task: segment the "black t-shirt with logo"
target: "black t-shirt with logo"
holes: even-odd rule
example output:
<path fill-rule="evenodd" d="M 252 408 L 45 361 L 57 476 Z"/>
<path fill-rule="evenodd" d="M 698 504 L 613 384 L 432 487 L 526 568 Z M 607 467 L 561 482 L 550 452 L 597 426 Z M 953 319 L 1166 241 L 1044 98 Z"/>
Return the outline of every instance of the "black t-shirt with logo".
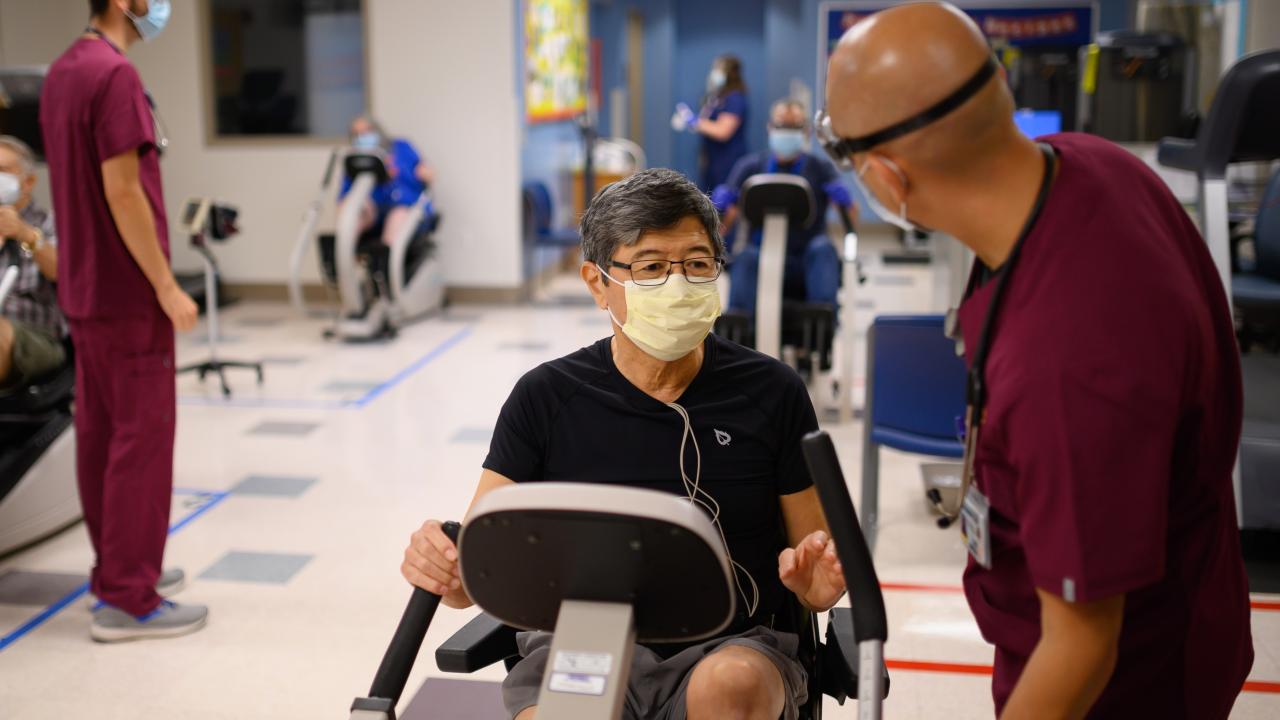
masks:
<path fill-rule="evenodd" d="M 803 381 L 791 368 L 762 354 L 710 334 L 706 341 L 703 366 L 677 403 L 687 410 L 701 453 L 701 487 L 720 504 L 720 521 L 733 559 L 751 573 L 760 589 L 760 604 L 754 616 L 745 618 L 745 605 L 739 597 L 737 621 L 725 632 L 741 632 L 756 624 L 790 629 L 779 615 L 787 591 L 777 576 L 777 554 L 787 546 L 778 497 L 802 491 L 813 485 L 801 452 L 801 437 L 818 428 L 815 412 Z M 517 482 L 543 481 L 609 483 L 658 490 L 687 497 L 680 474 L 680 450 L 685 422 L 675 410 L 641 391 L 620 374 L 613 361 L 609 337 L 568 355 L 541 365 L 524 375 L 517 383 L 499 415 L 484 467 Z M 697 461 L 691 441 L 685 449 L 684 470 L 693 479 Z M 749 599 L 751 585 L 740 569 L 737 576 Z"/>

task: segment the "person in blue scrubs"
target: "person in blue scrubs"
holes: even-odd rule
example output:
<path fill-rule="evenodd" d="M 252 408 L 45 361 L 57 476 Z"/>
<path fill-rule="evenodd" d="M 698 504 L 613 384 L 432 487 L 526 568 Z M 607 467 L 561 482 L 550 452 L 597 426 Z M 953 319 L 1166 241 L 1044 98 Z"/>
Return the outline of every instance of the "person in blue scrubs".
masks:
<path fill-rule="evenodd" d="M 772 106 L 769 127 L 769 151 L 746 156 L 736 164 L 726 182 L 716 187 L 712 194 L 712 202 L 723 215 L 726 228 L 732 225 L 737 215 L 736 203 L 742 187 L 748 178 L 761 173 L 779 173 L 799 175 L 808 182 L 814 194 L 815 207 L 820 210 L 808 226 L 788 228 L 783 297 L 812 303 L 836 304 L 840 280 L 840 258 L 826 231 L 826 207 L 831 202 L 856 215 L 849 189 L 841 181 L 835 168 L 826 159 L 807 152 L 809 128 L 803 105 L 793 100 L 780 100 Z M 749 246 L 738 251 L 730 266 L 730 309 L 748 313 L 755 312 L 761 237 L 761 231 L 756 229 L 751 233 Z"/>
<path fill-rule="evenodd" d="M 699 164 L 700 172 L 699 185 L 706 193 L 726 181 L 734 165 L 747 154 L 746 124 L 748 108 L 747 89 L 742 77 L 742 63 L 736 56 L 723 55 L 715 59 L 707 81 L 707 94 L 702 107 L 696 116 L 685 103 L 679 103 L 671 124 L 675 130 L 698 133 L 701 137 Z"/>
<path fill-rule="evenodd" d="M 350 127 L 350 139 L 353 149 L 380 150 L 385 154 L 389 180 L 374 189 L 366 206 L 361 210 L 360 227 L 361 234 L 381 224 L 383 241 L 388 244 L 402 231 L 410 210 L 434 179 L 434 169 L 406 139 L 390 138 L 372 117 L 362 115 L 353 120 Z M 344 177 L 339 194 L 340 202 L 346 197 L 353 183 L 353 178 Z"/>

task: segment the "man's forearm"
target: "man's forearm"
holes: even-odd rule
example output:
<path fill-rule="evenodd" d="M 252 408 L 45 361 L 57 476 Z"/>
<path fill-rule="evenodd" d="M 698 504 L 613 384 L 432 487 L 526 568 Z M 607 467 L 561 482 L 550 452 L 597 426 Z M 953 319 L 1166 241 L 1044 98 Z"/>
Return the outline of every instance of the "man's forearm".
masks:
<path fill-rule="evenodd" d="M 1033 652 L 1001 716 L 1001 720 L 1083 718 L 1105 687 L 1114 670 L 1117 653 L 1113 647 L 1110 652 L 1082 646 L 1079 642 L 1047 640 L 1044 637 Z"/>
<path fill-rule="evenodd" d="M 55 245 L 49 243 L 45 243 L 34 250 L 32 256 L 41 274 L 50 282 L 57 282 L 57 249 Z"/>
<path fill-rule="evenodd" d="M 107 200 L 118 230 L 129 252 L 157 294 L 173 287 L 176 283 L 169 262 L 160 246 L 150 204 L 141 186 L 136 186 L 107 196 Z"/>
<path fill-rule="evenodd" d="M 1041 636 L 1002 714 L 1003 720 L 1018 720 L 1024 718 L 1083 718 L 1110 681 L 1117 662 L 1119 638 L 1123 622 L 1124 595 L 1083 603 L 1070 603 L 1051 593 L 1037 588 L 1036 592 L 1041 604 Z"/>

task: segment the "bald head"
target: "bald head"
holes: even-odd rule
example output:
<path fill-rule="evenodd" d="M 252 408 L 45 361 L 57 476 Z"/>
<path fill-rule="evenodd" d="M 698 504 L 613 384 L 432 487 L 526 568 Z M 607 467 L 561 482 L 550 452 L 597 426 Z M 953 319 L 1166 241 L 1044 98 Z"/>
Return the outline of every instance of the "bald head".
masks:
<path fill-rule="evenodd" d="M 916 115 L 952 94 L 976 73 L 992 54 L 985 38 L 969 16 L 947 3 L 922 2 L 890 8 L 856 23 L 841 39 L 828 65 L 827 106 L 834 132 L 841 137 L 861 137 Z M 1012 98 L 1004 82 L 994 77 L 963 105 L 935 123 L 887 144 L 894 154 L 922 161 L 962 161 L 964 155 L 980 150 L 980 146 L 1017 132 L 1012 120 Z"/>

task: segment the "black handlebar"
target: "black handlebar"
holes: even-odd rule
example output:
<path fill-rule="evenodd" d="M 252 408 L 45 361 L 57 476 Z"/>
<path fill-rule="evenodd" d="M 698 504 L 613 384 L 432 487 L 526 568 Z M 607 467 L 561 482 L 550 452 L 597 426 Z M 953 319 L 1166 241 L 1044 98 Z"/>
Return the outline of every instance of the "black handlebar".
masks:
<path fill-rule="evenodd" d="M 323 178 L 321 188 L 328 188 L 331 182 L 334 171 L 336 167 L 338 158 L 340 153 L 336 148 L 330 153 Z"/>
<path fill-rule="evenodd" d="M 851 598 L 855 640 L 860 643 L 867 640 L 887 641 L 888 630 L 884 601 L 869 549 L 861 532 L 855 509 L 842 473 L 834 445 L 829 435 L 823 431 L 815 431 L 805 436 L 801 443 L 806 462 L 818 491 L 824 514 L 829 525 Z"/>
<path fill-rule="evenodd" d="M 852 233 L 856 234 L 856 230 L 847 207 L 837 205 L 837 210 L 847 234 L 848 233 Z"/>
<path fill-rule="evenodd" d="M 388 699 L 392 708 L 398 703 L 429 626 L 442 597 L 419 588 L 415 588 L 376 674 L 368 697 Z M 443 524 L 442 529 L 449 538 L 456 543 L 461 527 L 459 523 L 450 521 Z"/>

